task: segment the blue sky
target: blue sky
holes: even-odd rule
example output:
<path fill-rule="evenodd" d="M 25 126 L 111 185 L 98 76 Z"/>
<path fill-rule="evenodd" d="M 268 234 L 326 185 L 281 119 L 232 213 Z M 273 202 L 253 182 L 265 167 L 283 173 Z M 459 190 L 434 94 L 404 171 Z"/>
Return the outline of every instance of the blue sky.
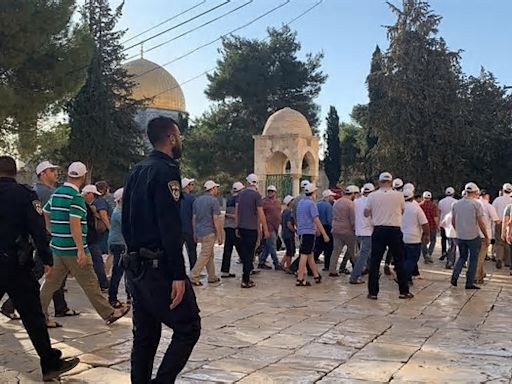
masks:
<path fill-rule="evenodd" d="M 336 106 L 343 120 L 348 120 L 353 105 L 367 102 L 365 81 L 369 68 L 371 55 L 376 45 L 386 48 L 387 43 L 384 25 L 393 23 L 395 18 L 383 0 L 325 0 L 318 7 L 290 26 L 298 32 L 298 39 L 302 45 L 302 55 L 308 52 L 324 52 L 323 70 L 329 77 L 317 101 L 321 107 L 321 116 L 323 122 L 330 105 Z M 462 64 L 464 73 L 478 75 L 481 65 L 492 71 L 501 83 L 512 86 L 512 0 L 430 0 L 431 8 L 443 17 L 439 34 L 444 37 L 451 49 L 463 49 Z M 145 53 L 145 58 L 162 64 L 220 36 L 279 4 L 285 0 L 254 0 L 252 3 L 235 13 L 151 52 Z M 128 29 L 126 39 L 202 1 L 198 0 L 126 0 L 123 14 L 119 27 Z M 180 84 L 215 66 L 220 43 L 216 43 L 166 67 Z M 287 22 L 315 3 L 317 0 L 292 0 L 286 6 L 237 33 L 245 37 L 264 38 L 267 26 L 279 26 Z M 198 116 L 209 107 L 210 103 L 203 93 L 207 83 L 206 75 L 183 85 L 188 110 L 193 118 Z M 233 0 L 230 4 L 145 44 L 147 49 L 244 3 L 249 0 Z M 222 0 L 207 0 L 204 4 L 165 25 L 129 43 L 130 44 L 187 19 L 224 1 Z M 128 55 L 137 54 L 141 48 L 133 48 Z M 112 5 L 118 4 L 120 0 L 111 0 Z M 402 3 L 396 0 L 394 4 Z"/>

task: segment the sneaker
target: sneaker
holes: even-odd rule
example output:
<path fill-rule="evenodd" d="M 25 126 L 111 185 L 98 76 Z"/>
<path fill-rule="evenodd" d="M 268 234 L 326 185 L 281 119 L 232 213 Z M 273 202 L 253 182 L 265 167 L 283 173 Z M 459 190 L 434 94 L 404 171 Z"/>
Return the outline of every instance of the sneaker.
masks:
<path fill-rule="evenodd" d="M 376 300 L 378 299 L 377 295 L 373 295 L 369 294 L 368 293 L 367 298 L 372 300 Z"/>
<path fill-rule="evenodd" d="M 72 357 L 74 358 L 59 359 L 55 367 L 47 368 L 43 368 L 43 381 L 50 381 L 59 377 L 64 373 L 69 371 L 74 368 L 78 365 L 80 361 L 78 357 Z"/>
<path fill-rule="evenodd" d="M 342 269 L 341 268 L 340 273 L 342 273 L 348 275 L 349 275 L 352 273 L 346 268 Z"/>
<path fill-rule="evenodd" d="M 497 260 L 496 263 L 496 267 L 497 269 L 501 269 L 502 267 L 502 262 L 501 260 Z"/>
<path fill-rule="evenodd" d="M 365 281 L 359 278 L 355 280 L 350 279 L 349 282 L 351 284 L 364 284 L 365 282 Z"/>
<path fill-rule="evenodd" d="M 445 260 L 447 256 L 446 257 L 446 253 L 443 253 L 439 259 L 440 261 L 444 261 Z"/>
<path fill-rule="evenodd" d="M 235 274 L 231 273 L 223 273 L 222 275 L 221 273 L 221 278 L 235 278 L 236 276 Z"/>
<path fill-rule="evenodd" d="M 337 273 L 329 273 L 329 277 L 338 277 L 341 276 Z"/>
<path fill-rule="evenodd" d="M 259 264 L 258 267 L 260 269 L 270 270 L 273 268 L 271 267 L 266 264 Z"/>
<path fill-rule="evenodd" d="M 452 286 L 457 287 L 457 279 L 456 279 L 453 277 L 452 277 L 450 282 Z"/>
<path fill-rule="evenodd" d="M 251 288 L 256 286 L 257 285 L 253 282 L 255 281 L 250 280 L 249 282 L 242 282 L 241 284 L 241 288 Z"/>
<path fill-rule="evenodd" d="M 131 307 L 127 306 L 119 309 L 114 309 L 114 311 L 110 317 L 105 320 L 105 321 L 107 325 L 111 325 L 123 317 L 129 312 L 130 308 Z"/>
<path fill-rule="evenodd" d="M 278 264 L 279 265 L 275 265 L 274 268 L 276 271 L 283 271 L 283 267 L 282 266 Z"/>
<path fill-rule="evenodd" d="M 478 286 L 474 285 L 470 286 L 466 286 L 465 289 L 470 290 L 477 290 L 482 289 Z"/>
<path fill-rule="evenodd" d="M 409 293 L 404 294 L 400 294 L 399 297 L 399 299 L 410 299 L 414 298 L 414 295 L 413 294 L 409 292 Z"/>

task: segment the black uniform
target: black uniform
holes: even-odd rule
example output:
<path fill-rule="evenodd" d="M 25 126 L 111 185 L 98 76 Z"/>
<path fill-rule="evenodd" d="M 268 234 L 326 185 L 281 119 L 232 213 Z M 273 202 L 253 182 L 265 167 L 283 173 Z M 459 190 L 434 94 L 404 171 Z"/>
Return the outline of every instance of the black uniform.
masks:
<path fill-rule="evenodd" d="M 133 297 L 133 333 L 134 337 L 131 360 L 131 375 L 132 383 L 143 384 L 151 382 L 154 357 L 159 343 L 162 323 L 173 329 L 172 341 L 163 358 L 153 383 L 172 383 L 185 365 L 200 335 L 200 322 L 199 311 L 193 289 L 186 275 L 184 260 L 182 252 L 180 211 L 181 181 L 179 166 L 177 162 L 163 152 L 153 151 L 148 158 L 136 165 L 128 177 L 123 196 L 122 227 L 128 250 L 127 276 L 129 289 Z M 185 292 L 182 302 L 171 311 L 171 285 L 174 280 L 185 280 Z"/>
<path fill-rule="evenodd" d="M 60 351 L 51 348 L 50 340 L 46 326 L 46 320 L 41 307 L 39 292 L 39 285 L 32 270 L 33 264 L 33 243 L 45 265 L 53 265 L 52 257 L 42 214 L 42 206 L 36 194 L 30 187 L 18 184 L 14 178 L 0 177 L 0 300 L 6 292 L 11 299 L 19 313 L 22 321 L 37 352 L 40 357 L 43 373 L 56 368 L 60 363 Z"/>

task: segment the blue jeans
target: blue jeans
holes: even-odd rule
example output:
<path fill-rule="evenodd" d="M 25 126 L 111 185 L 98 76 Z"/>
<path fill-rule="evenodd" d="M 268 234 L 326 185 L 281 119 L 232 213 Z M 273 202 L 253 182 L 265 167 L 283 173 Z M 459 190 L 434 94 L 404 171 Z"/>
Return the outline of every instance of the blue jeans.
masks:
<path fill-rule="evenodd" d="M 447 238 L 448 246 L 446 253 L 447 259 L 447 265 L 453 266 L 455 263 L 456 255 L 456 251 L 457 247 L 456 240 L 455 238 Z"/>
<path fill-rule="evenodd" d="M 419 260 L 421 253 L 421 248 L 422 246 L 420 242 L 415 244 L 404 244 L 405 258 L 405 270 L 407 275 L 408 281 L 412 281 L 412 273 L 416 266 Z"/>
<path fill-rule="evenodd" d="M 432 256 L 433 253 L 435 248 L 437 236 L 436 230 L 431 229 L 430 232 L 430 237 L 429 242 L 428 244 L 420 245 L 421 249 L 421 252 L 424 258 L 428 255 L 428 256 Z"/>
<path fill-rule="evenodd" d="M 357 239 L 359 246 L 360 251 L 358 256 L 355 262 L 350 278 L 351 281 L 355 281 L 361 276 L 363 269 L 367 266 L 368 260 L 371 254 L 371 236 L 358 236 Z"/>
<path fill-rule="evenodd" d="M 94 270 L 98 279 L 99 284 L 102 289 L 108 289 L 109 285 L 107 277 L 105 271 L 104 263 L 101 250 L 101 245 L 97 243 L 95 244 L 89 244 L 89 248 L 91 255 Z"/>
<path fill-rule="evenodd" d="M 109 290 L 108 292 L 109 302 L 113 302 L 117 301 L 118 288 L 120 283 L 120 281 L 123 276 L 124 272 L 121 265 L 121 257 L 126 251 L 125 245 L 119 244 L 111 244 L 110 247 L 110 251 L 113 256 L 113 261 L 112 272 Z"/>
<path fill-rule="evenodd" d="M 452 278 L 457 280 L 462 270 L 464 264 L 469 257 L 469 263 L 466 274 L 466 287 L 470 287 L 474 285 L 474 279 L 476 271 L 479 253 L 481 245 L 481 241 L 480 236 L 476 238 L 471 240 L 467 240 L 457 239 L 457 244 L 459 248 L 459 257 L 455 265 L 453 272 Z"/>
<path fill-rule="evenodd" d="M 276 232 L 272 231 L 268 239 L 265 239 L 265 244 L 262 252 L 259 257 L 259 263 L 260 265 L 265 263 L 268 256 L 270 254 L 273 261 L 274 266 L 278 266 L 279 264 L 278 257 L 277 259 L 276 244 L 277 236 Z"/>

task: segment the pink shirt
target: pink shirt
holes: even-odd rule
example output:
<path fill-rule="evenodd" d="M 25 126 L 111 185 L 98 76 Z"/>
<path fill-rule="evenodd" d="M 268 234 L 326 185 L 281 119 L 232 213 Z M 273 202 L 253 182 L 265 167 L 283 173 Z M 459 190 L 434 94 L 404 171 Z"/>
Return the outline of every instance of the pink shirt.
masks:
<path fill-rule="evenodd" d="M 331 232 L 334 234 L 355 234 L 355 215 L 354 202 L 346 198 L 341 198 L 336 201 L 333 207 L 333 217 L 332 228 Z"/>

